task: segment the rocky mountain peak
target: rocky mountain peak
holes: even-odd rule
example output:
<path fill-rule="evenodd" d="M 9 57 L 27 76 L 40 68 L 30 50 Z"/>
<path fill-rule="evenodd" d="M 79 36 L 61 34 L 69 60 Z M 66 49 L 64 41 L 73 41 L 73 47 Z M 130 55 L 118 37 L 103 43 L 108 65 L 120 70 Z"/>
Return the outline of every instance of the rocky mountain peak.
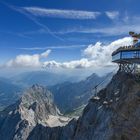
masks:
<path fill-rule="evenodd" d="M 66 118 L 62 116 L 60 116 L 60 114 L 59 110 L 53 102 L 52 95 L 45 87 L 38 85 L 34 85 L 28 89 L 24 91 L 23 95 L 20 100 L 19 100 L 14 104 L 8 107 L 0 113 L 0 140 L 26 140 L 29 134 L 32 130 L 37 124 L 41 124 L 43 126 L 47 126 L 52 127 L 61 125 L 65 125 L 69 120 L 69 118 Z M 9 132 L 8 134 L 6 133 Z"/>
<path fill-rule="evenodd" d="M 47 106 L 53 105 L 53 97 L 50 91 L 48 91 L 45 87 L 35 84 L 37 85 L 34 85 L 25 91 L 24 90 L 23 97 L 22 95 L 20 102 L 21 100 L 21 104 L 24 105 L 24 106 L 29 108 L 30 106 L 34 104 L 35 107 L 35 104 L 41 105 L 45 104 L 46 106 L 49 105 Z M 52 114 L 55 112 L 48 112 Z M 56 113 L 55 114 L 56 116 Z"/>
<path fill-rule="evenodd" d="M 140 136 L 140 117 L 139 119 L 140 113 L 140 80 L 136 80 L 134 75 L 130 74 L 122 73 L 119 72 L 115 75 L 114 75 L 110 83 L 105 88 L 98 92 L 97 96 L 93 96 L 90 100 L 88 104 L 85 108 L 81 117 L 76 121 L 72 121 L 66 126 L 60 129 L 60 128 L 55 129 L 55 134 L 53 128 L 48 128 L 41 126 L 35 128 L 30 135 L 28 139 L 31 140 L 36 140 L 37 135 L 40 131 L 39 130 L 43 131 L 44 132 L 37 136 L 39 140 L 59 140 L 57 139 L 65 140 L 69 139 L 70 140 L 121 140 L 139 140 Z M 46 137 L 46 132 L 50 132 L 48 133 L 47 134 L 50 137 Z M 41 138 L 43 137 L 44 139 Z"/>

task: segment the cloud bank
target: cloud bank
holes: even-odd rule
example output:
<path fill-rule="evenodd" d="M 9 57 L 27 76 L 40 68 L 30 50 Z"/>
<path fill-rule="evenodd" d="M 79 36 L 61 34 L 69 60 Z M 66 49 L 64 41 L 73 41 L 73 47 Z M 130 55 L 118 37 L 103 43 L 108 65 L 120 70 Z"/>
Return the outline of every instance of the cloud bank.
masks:
<path fill-rule="evenodd" d="M 104 45 L 100 42 L 98 42 L 94 44 L 89 45 L 86 49 L 82 51 L 82 55 L 81 59 L 64 62 L 58 62 L 54 60 L 50 61 L 47 61 L 48 54 L 49 55 L 51 51 L 52 50 L 48 50 L 40 54 L 28 55 L 19 55 L 14 59 L 12 59 L 6 63 L 6 66 L 9 67 L 36 67 L 41 68 L 43 67 L 47 69 L 51 69 L 55 68 L 60 69 L 58 68 L 67 69 L 79 69 L 92 68 L 94 72 L 94 69 L 101 68 L 109 66 L 109 67 L 113 66 L 112 62 L 111 61 L 111 56 L 112 52 L 121 46 L 130 45 L 132 44 L 132 38 L 128 37 L 124 37 L 126 38 L 119 39 L 110 43 L 111 44 L 105 45 Z M 46 58 L 42 63 L 41 59 L 43 58 Z"/>
<path fill-rule="evenodd" d="M 46 51 L 40 54 L 32 54 L 34 55 L 22 54 L 15 57 L 17 58 L 9 60 L 6 64 L 5 66 L 8 67 L 16 67 L 14 68 L 19 67 L 40 67 L 41 65 L 40 59 L 43 58 L 47 58 L 48 56 L 51 52 L 51 50 L 46 50 Z"/>
<path fill-rule="evenodd" d="M 92 44 L 88 46 L 84 51 L 83 49 L 83 58 L 82 58 L 79 60 L 75 60 L 67 62 L 60 63 L 55 61 L 48 61 L 44 62 L 43 66 L 47 68 L 55 68 L 53 67 L 61 68 L 59 67 L 64 68 L 76 69 L 79 68 L 99 68 L 114 65 L 111 62 L 111 56 L 112 52 L 121 46 L 130 45 L 132 44 L 132 38 L 128 37 L 124 37 L 126 38 L 119 39 L 107 45 L 104 45 L 100 42 L 95 43 L 97 44 Z"/>

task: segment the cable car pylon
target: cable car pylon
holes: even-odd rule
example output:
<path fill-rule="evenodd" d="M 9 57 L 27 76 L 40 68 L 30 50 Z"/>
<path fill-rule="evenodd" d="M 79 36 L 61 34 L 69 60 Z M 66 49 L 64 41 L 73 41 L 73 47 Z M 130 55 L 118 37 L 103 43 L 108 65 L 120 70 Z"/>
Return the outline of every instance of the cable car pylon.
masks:
<path fill-rule="evenodd" d="M 104 79 L 96 85 L 95 85 L 93 89 L 94 91 L 94 95 L 93 99 L 98 100 L 100 100 L 100 96 L 99 98 L 97 94 L 98 92 L 98 87 L 104 83 L 109 77 L 112 73 L 118 69 L 118 65 L 112 72 L 108 73 Z"/>

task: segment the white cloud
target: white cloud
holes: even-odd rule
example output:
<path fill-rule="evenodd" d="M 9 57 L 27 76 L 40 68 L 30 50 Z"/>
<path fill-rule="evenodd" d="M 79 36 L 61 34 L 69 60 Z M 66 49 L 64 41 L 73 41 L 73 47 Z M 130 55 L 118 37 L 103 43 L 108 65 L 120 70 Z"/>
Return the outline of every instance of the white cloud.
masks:
<path fill-rule="evenodd" d="M 48 50 L 40 54 L 29 55 L 27 54 L 22 54 L 15 57 L 17 58 L 9 60 L 6 64 L 7 67 L 37 67 L 41 66 L 41 64 L 40 59 L 43 58 L 47 58 L 48 56 L 51 52 L 51 50 Z"/>
<path fill-rule="evenodd" d="M 82 58 L 78 60 L 67 61 L 62 62 L 58 62 L 54 60 L 50 61 L 41 61 L 41 58 L 47 58 L 51 51 L 49 50 L 46 51 L 40 54 L 28 55 L 18 55 L 16 58 L 9 61 L 6 64 L 7 67 L 36 67 L 40 68 L 42 67 L 50 69 L 56 68 L 59 69 L 77 69 L 92 68 L 94 72 L 94 70 L 114 65 L 111 62 L 111 56 L 112 52 L 121 46 L 129 45 L 132 44 L 132 38 L 128 37 L 124 37 L 126 38 L 119 39 L 110 43 L 111 44 L 105 45 L 104 45 L 100 42 L 98 42 L 92 45 L 92 44 L 87 47 L 83 52 Z"/>
<path fill-rule="evenodd" d="M 106 11 L 105 13 L 108 17 L 109 18 L 113 20 L 118 18 L 119 14 L 119 12 L 117 11 Z"/>
<path fill-rule="evenodd" d="M 58 34 L 66 34 L 73 33 L 77 33 L 90 34 L 88 33 L 95 34 L 101 34 L 107 36 L 112 36 L 125 35 L 129 33 L 129 31 L 131 31 L 140 32 L 140 26 L 138 23 L 137 25 L 138 21 L 136 24 L 126 24 L 128 25 L 123 24 L 119 24 L 108 27 L 100 28 L 91 28 L 93 27 L 87 28 L 78 28 L 66 29 L 61 31 L 55 32 Z"/>
<path fill-rule="evenodd" d="M 62 68 L 66 69 L 64 68 L 69 69 L 74 69 L 87 68 L 92 66 L 91 60 L 90 62 L 87 58 L 83 58 L 79 60 L 75 60 L 66 62 L 63 62 L 59 63 L 61 62 L 52 61 L 48 61 L 44 62 L 43 67 L 48 68 Z"/>
<path fill-rule="evenodd" d="M 67 68 L 75 69 L 80 68 L 88 68 L 92 67 L 94 69 L 101 67 L 111 66 L 112 65 L 111 60 L 111 56 L 112 52 L 121 46 L 129 45 L 132 44 L 132 38 L 128 37 L 124 37 L 126 38 L 119 39 L 107 45 L 102 45 L 102 43 L 98 42 L 97 43 L 93 45 L 89 45 L 83 52 L 83 54 L 85 58 L 81 58 L 80 60 L 75 60 L 67 62 L 59 63 L 61 62 L 52 61 L 48 61 L 44 62 L 44 67 L 49 68 Z"/>
<path fill-rule="evenodd" d="M 117 41 L 114 41 L 111 43 L 107 45 L 102 45 L 102 43 L 100 42 L 98 42 L 94 45 L 89 45 L 83 52 L 83 54 L 91 60 L 95 62 L 96 62 L 96 64 L 105 66 L 106 65 L 111 65 L 111 55 L 113 51 L 114 51 L 121 46 L 131 45 L 132 43 L 132 38 L 128 37 L 124 37 L 126 38 L 115 40 Z"/>
<path fill-rule="evenodd" d="M 101 42 L 98 42 L 94 45 L 92 45 L 92 44 L 87 47 L 84 51 L 84 55 L 88 57 L 93 59 L 97 59 L 100 55 L 103 50 L 103 47 L 101 46 Z"/>
<path fill-rule="evenodd" d="M 38 66 L 40 65 L 39 60 L 39 55 L 18 55 L 16 58 L 11 60 L 7 62 L 6 66 L 11 67 L 24 67 L 35 66 L 33 67 Z"/>
<path fill-rule="evenodd" d="M 87 19 L 96 19 L 98 15 L 99 17 L 100 13 L 101 12 L 95 12 L 85 11 L 73 10 L 69 10 L 53 9 L 49 9 L 37 7 L 24 7 L 23 9 L 31 14 L 35 16 L 46 17 L 53 17 L 58 18 L 73 19 L 82 19 L 80 20 Z"/>
<path fill-rule="evenodd" d="M 60 31 L 54 32 L 57 34 L 67 34 L 72 33 L 77 34 L 75 33 L 91 34 L 89 33 L 93 34 L 102 35 L 102 37 L 105 36 L 114 36 L 125 35 L 125 36 L 130 32 L 128 31 L 133 31 L 139 33 L 140 31 L 140 23 L 139 25 L 140 20 L 140 16 L 130 16 L 127 14 L 121 14 L 123 15 L 119 15 L 119 20 L 115 21 L 114 24 L 110 25 L 111 26 L 106 26 L 98 28 L 92 27 L 93 26 L 88 27 L 80 26 L 72 28 L 65 29 Z"/>
<path fill-rule="evenodd" d="M 48 50 L 46 51 L 41 54 L 40 53 L 40 57 L 47 58 L 45 57 L 49 57 L 48 56 L 51 52 L 51 50 Z"/>
<path fill-rule="evenodd" d="M 55 49 L 69 49 L 82 48 L 88 46 L 86 45 L 82 45 L 78 44 L 76 45 L 63 45 L 59 46 L 59 45 L 54 46 L 40 47 L 34 47 L 30 48 L 32 47 L 28 48 L 30 47 L 26 48 L 27 47 L 23 48 L 17 48 L 19 49 L 29 51 L 37 50 L 41 50 L 52 49 L 50 50 Z"/>

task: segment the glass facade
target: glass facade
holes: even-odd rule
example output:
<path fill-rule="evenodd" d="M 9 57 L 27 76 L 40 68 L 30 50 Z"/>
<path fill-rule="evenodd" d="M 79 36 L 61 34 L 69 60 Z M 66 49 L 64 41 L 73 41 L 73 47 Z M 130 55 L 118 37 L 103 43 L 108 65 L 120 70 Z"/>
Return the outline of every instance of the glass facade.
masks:
<path fill-rule="evenodd" d="M 115 61 L 120 59 L 121 55 L 120 51 L 119 53 L 116 54 L 112 56 L 112 61 Z"/>
<path fill-rule="evenodd" d="M 140 57 L 140 51 L 128 51 L 126 52 L 122 52 L 121 59 L 129 59 L 136 58 L 140 58 L 139 55 Z"/>
<path fill-rule="evenodd" d="M 140 51 L 122 51 L 124 52 L 120 52 L 112 56 L 112 61 L 116 61 L 122 59 L 131 59 L 136 58 L 140 59 Z"/>

